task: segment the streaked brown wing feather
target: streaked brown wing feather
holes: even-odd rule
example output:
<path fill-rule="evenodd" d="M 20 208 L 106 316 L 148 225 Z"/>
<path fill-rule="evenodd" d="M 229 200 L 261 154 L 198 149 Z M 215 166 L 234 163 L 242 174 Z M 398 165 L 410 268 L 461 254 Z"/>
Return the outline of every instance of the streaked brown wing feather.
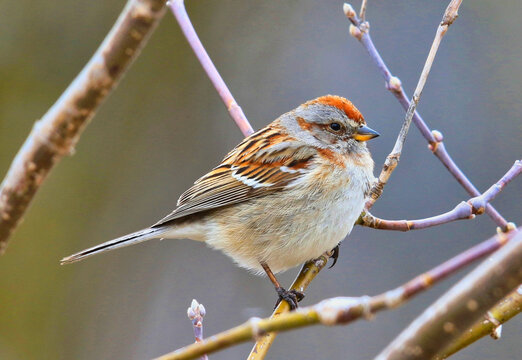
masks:
<path fill-rule="evenodd" d="M 300 178 L 311 169 L 316 151 L 312 148 L 301 145 L 293 139 L 281 133 L 277 127 L 272 125 L 257 132 L 248 137 L 228 154 L 220 165 L 196 181 L 193 186 L 183 193 L 178 201 L 178 207 L 170 214 L 158 222 L 153 226 L 158 226 L 172 220 L 196 213 L 221 207 L 246 201 L 250 199 L 266 195 L 283 189 L 292 182 Z"/>

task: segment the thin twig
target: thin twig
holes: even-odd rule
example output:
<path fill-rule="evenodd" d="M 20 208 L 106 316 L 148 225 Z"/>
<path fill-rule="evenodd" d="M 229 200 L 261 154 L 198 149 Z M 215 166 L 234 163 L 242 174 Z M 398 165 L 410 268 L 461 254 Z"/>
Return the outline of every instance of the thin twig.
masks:
<path fill-rule="evenodd" d="M 0 254 L 5 251 L 9 237 L 22 218 L 37 191 L 53 167 L 66 155 L 71 154 L 82 132 L 102 103 L 115 87 L 122 76 L 137 56 L 164 13 L 164 0 L 129 0 L 112 29 L 88 63 L 55 103 L 40 120 L 36 122 L 30 134 L 14 159 L 7 174 L 0 187 Z"/>
<path fill-rule="evenodd" d="M 186 38 L 203 68 L 219 94 L 227 109 L 230 115 L 240 129 L 245 137 L 253 133 L 253 129 L 248 121 L 241 108 L 236 101 L 214 65 L 198 37 L 186 11 L 183 0 L 169 0 L 168 5 L 176 18 Z"/>
<path fill-rule="evenodd" d="M 370 209 L 374 204 L 377 199 L 381 196 L 383 189 L 397 165 L 399 161 L 404 143 L 416 108 L 418 104 L 434 60 L 441 42 L 449 27 L 458 16 L 458 8 L 463 0 L 452 0 L 446 9 L 441 22 L 439 25 L 429 53 L 420 76 L 411 101 L 394 147 L 392 151 L 387 157 L 384 165 L 377 182 L 371 189 L 369 198 L 366 204 L 366 209 Z M 365 28 L 367 33 L 369 28 L 367 25 Z"/>
<path fill-rule="evenodd" d="M 185 360 L 197 358 L 203 354 L 208 354 L 246 341 L 258 339 L 267 333 L 286 331 L 306 326 L 317 324 L 331 325 L 346 324 L 361 318 L 370 318 L 378 311 L 395 308 L 403 304 L 409 299 L 434 285 L 454 272 L 456 267 L 461 268 L 462 263 L 468 264 L 493 252 L 508 242 L 513 242 L 517 236 L 517 243 L 522 250 L 522 227 L 507 233 L 501 233 L 462 253 L 431 270 L 394 289 L 373 297 L 364 296 L 360 297 L 340 297 L 324 300 L 317 304 L 273 317 L 267 319 L 253 318 L 241 325 L 220 333 L 208 338 L 201 343 L 189 345 L 173 352 L 159 357 L 158 360 Z M 501 264 L 505 269 L 509 265 L 512 259 L 506 261 L 503 257 L 499 257 L 497 252 L 494 259 L 487 262 L 478 268 L 488 267 Z M 522 273 L 519 272 L 520 282 L 522 282 Z M 514 261 L 521 262 L 522 256 Z"/>
<path fill-rule="evenodd" d="M 196 299 L 192 299 L 191 305 L 187 310 L 187 315 L 189 319 L 192 323 L 194 332 L 195 340 L 196 343 L 199 343 L 203 341 L 203 319 L 206 314 L 205 308 L 202 303 L 201 305 Z M 201 357 L 201 360 L 208 360 L 208 356 L 204 353 Z"/>
<path fill-rule="evenodd" d="M 472 198 L 466 202 L 461 202 L 452 210 L 442 214 L 424 219 L 410 220 L 388 220 L 377 218 L 369 212 L 362 214 L 357 224 L 367 227 L 384 230 L 405 231 L 424 229 L 430 227 L 437 226 L 457 220 L 472 219 L 477 215 L 483 214 L 488 203 L 494 199 L 504 188 L 511 181 L 522 172 L 522 161 L 517 160 L 506 174 L 486 191 L 482 195 Z M 514 229 L 514 224 L 510 226 Z"/>
<path fill-rule="evenodd" d="M 522 172 L 522 160 L 517 160 L 508 172 L 498 181 L 482 194 L 469 200 L 469 202 L 478 214 L 483 213 L 489 202 L 491 202 L 505 187 L 510 182 L 517 176 Z"/>
<path fill-rule="evenodd" d="M 353 9 L 349 4 L 345 4 L 343 8 L 346 15 L 352 24 L 350 31 L 351 35 L 358 39 L 365 49 L 385 80 L 387 89 L 394 95 L 405 110 L 409 109 L 410 103 L 399 78 L 392 75 L 379 53 L 374 44 L 369 33 L 369 27 L 366 22 L 362 23 Z M 456 164 L 445 148 L 443 141 L 443 136 L 441 132 L 434 130 L 432 131 L 418 113 L 415 110 L 412 121 L 429 144 L 429 148 L 467 192 L 472 196 L 478 196 L 481 194 Z M 508 221 L 501 216 L 492 205 L 486 206 L 486 212 L 499 227 L 504 231 L 508 231 Z"/>
<path fill-rule="evenodd" d="M 379 360 L 431 359 L 460 337 L 490 309 L 502 299 L 518 287 L 522 281 L 522 232 L 518 231 L 511 241 L 455 285 L 445 294 L 429 307 L 384 350 L 374 359 Z"/>
<path fill-rule="evenodd" d="M 362 0 L 361 6 L 359 14 L 359 16 L 362 22 L 366 21 L 365 20 L 367 5 L 367 0 Z"/>

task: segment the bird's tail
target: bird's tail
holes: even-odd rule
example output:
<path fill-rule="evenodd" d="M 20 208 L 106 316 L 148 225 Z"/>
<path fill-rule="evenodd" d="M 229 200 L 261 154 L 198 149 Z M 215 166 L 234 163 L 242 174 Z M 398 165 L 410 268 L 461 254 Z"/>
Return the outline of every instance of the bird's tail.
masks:
<path fill-rule="evenodd" d="M 64 258 L 60 262 L 62 265 L 71 263 L 82 260 L 93 255 L 135 244 L 156 238 L 158 238 L 167 231 L 165 228 L 160 227 L 158 228 L 149 228 L 138 231 L 106 242 L 84 250 Z"/>

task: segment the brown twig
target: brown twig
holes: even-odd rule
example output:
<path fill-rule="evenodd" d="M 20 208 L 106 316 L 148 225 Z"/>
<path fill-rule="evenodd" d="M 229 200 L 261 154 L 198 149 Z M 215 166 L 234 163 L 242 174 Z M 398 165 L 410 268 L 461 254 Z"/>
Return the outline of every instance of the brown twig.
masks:
<path fill-rule="evenodd" d="M 517 231 L 511 242 L 494 254 L 485 262 L 452 287 L 449 291 L 430 306 L 384 350 L 377 356 L 375 360 L 388 360 L 431 359 L 460 337 L 491 308 L 520 285 L 522 281 L 522 232 Z"/>
<path fill-rule="evenodd" d="M 238 105 L 230 91 L 217 70 L 198 37 L 186 11 L 183 0 L 169 0 L 168 5 L 176 18 L 186 38 L 203 68 L 219 94 L 227 109 L 230 115 L 240 129 L 245 137 L 253 133 L 253 129 L 250 124 L 239 105 Z"/>
<path fill-rule="evenodd" d="M 405 110 L 409 109 L 410 103 L 398 77 L 393 76 L 375 46 L 369 33 L 369 26 L 366 21 L 362 23 L 356 13 L 349 4 L 345 4 L 343 8 L 346 15 L 352 24 L 350 28 L 351 35 L 357 39 L 367 51 L 371 59 L 377 67 L 385 80 L 387 89 L 394 95 Z M 477 196 L 481 194 L 452 159 L 444 146 L 442 133 L 435 130 L 431 130 L 419 114 L 415 110 L 412 121 L 429 144 L 429 148 L 467 192 L 471 196 Z M 507 231 L 508 227 L 508 221 L 503 218 L 490 204 L 486 208 L 486 212 L 492 219 L 503 231 Z"/>
<path fill-rule="evenodd" d="M 394 289 L 373 297 L 364 296 L 360 297 L 340 297 L 324 300 L 315 305 L 301 308 L 295 311 L 266 319 L 253 318 L 241 325 L 208 338 L 201 343 L 189 345 L 173 352 L 159 357 L 158 360 L 185 360 L 197 358 L 203 354 L 208 354 L 246 341 L 258 339 L 268 333 L 287 331 L 293 329 L 317 324 L 330 325 L 346 324 L 361 318 L 370 318 L 378 311 L 395 308 L 403 304 L 409 299 L 434 285 L 454 272 L 456 266 L 460 268 L 463 262 L 468 264 L 493 252 L 508 242 L 515 244 L 518 251 L 522 251 L 522 227 L 507 233 L 501 233 L 462 253 L 429 271 Z M 509 268 L 511 270 L 522 262 L 522 256 L 516 257 L 503 251 L 495 253 L 492 259 L 481 265 L 477 270 L 501 265 L 505 269 Z M 501 272 L 496 275 L 501 278 L 508 272 Z M 520 278 L 519 283 L 522 282 L 522 273 L 520 272 L 516 275 Z M 510 246 L 510 251 L 514 246 Z"/>
<path fill-rule="evenodd" d="M 449 27 L 458 16 L 458 8 L 463 0 L 452 0 L 446 9 L 441 22 L 438 27 L 435 37 L 420 76 L 401 128 L 392 152 L 387 157 L 385 163 L 376 183 L 371 189 L 369 199 L 367 200 L 365 208 L 370 209 L 374 204 L 377 199 L 381 196 L 383 189 L 397 165 L 399 161 L 404 143 L 416 108 L 418 104 L 434 60 L 441 42 Z M 361 31 L 367 32 L 370 27 L 366 26 Z"/>
<path fill-rule="evenodd" d="M 400 231 L 406 231 L 422 229 L 430 227 L 437 226 L 457 220 L 472 219 L 477 215 L 483 214 L 488 204 L 503 190 L 506 185 L 522 172 L 522 161 L 517 160 L 506 174 L 498 181 L 486 191 L 482 195 L 472 198 L 466 202 L 462 202 L 456 206 L 453 210 L 447 212 L 439 215 L 423 219 L 411 220 L 387 220 L 378 218 L 367 211 L 363 214 L 357 224 L 376 229 Z M 514 224 L 510 226 L 514 229 Z"/>
<path fill-rule="evenodd" d="M 99 107 L 137 56 L 164 13 L 164 0 L 129 0 L 112 29 L 91 59 L 76 78 L 41 119 L 37 121 L 28 137 L 13 161 L 7 174 L 0 187 L 0 254 L 5 251 L 10 236 L 22 218 L 37 191 L 55 164 L 59 162 L 63 156 L 71 154 L 82 132 Z"/>

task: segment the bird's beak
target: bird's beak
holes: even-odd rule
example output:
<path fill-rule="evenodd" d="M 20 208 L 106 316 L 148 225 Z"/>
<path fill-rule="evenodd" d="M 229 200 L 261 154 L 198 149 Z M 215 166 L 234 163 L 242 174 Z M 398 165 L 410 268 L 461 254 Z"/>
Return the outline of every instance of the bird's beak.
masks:
<path fill-rule="evenodd" d="M 355 140 L 364 142 L 376 137 L 380 135 L 379 133 L 365 125 L 359 127 L 353 135 L 353 137 Z"/>

